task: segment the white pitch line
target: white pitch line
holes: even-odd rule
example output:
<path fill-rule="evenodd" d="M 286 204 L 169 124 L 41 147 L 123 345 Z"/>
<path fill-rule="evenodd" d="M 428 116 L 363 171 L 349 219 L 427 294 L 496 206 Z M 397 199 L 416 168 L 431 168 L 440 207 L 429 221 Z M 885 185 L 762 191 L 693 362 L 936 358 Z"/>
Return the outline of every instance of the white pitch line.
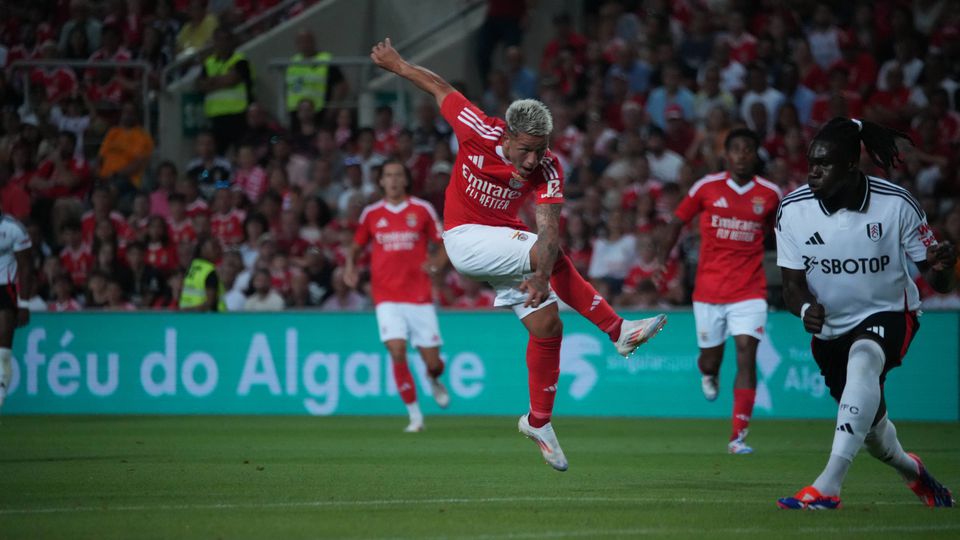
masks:
<path fill-rule="evenodd" d="M 526 497 L 452 498 L 347 500 L 339 501 L 322 500 L 312 501 L 296 501 L 265 503 L 219 503 L 136 505 L 56 507 L 38 508 L 14 508 L 0 509 L 0 515 L 19 515 L 65 513 L 106 512 L 166 511 L 194 510 L 223 510 L 281 508 L 325 508 L 426 505 L 530 502 L 594 502 L 617 503 L 730 504 L 727 500 L 713 499 L 645 497 L 603 497 L 595 496 L 573 497 Z M 775 506 L 775 500 L 746 500 L 738 499 L 738 503 Z M 880 501 L 867 504 L 889 506 L 912 506 L 917 504 L 898 502 Z"/>

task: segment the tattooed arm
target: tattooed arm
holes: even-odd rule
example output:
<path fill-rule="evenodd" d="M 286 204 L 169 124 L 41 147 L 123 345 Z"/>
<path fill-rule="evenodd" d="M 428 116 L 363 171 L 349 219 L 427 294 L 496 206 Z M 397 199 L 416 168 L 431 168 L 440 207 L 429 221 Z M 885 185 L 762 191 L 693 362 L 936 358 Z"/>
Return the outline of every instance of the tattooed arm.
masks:
<path fill-rule="evenodd" d="M 538 238 L 532 247 L 530 252 L 533 275 L 524 281 L 518 289 L 528 293 L 528 297 L 525 306 L 537 307 L 548 298 L 550 290 L 549 285 L 551 273 L 559 254 L 559 217 L 562 208 L 562 204 L 539 204 L 536 209 L 537 232 Z"/>

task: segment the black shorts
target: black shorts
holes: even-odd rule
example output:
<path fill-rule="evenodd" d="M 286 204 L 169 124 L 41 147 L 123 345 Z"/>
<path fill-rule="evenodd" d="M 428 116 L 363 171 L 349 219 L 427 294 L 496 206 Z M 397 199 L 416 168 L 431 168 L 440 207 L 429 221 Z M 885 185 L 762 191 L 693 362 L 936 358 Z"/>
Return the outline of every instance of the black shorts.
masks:
<path fill-rule="evenodd" d="M 18 293 L 16 285 L 12 283 L 0 284 L 0 310 L 11 310 L 16 311 L 18 308 Z"/>
<path fill-rule="evenodd" d="M 885 356 L 885 362 L 880 381 L 883 385 L 887 371 L 899 366 L 919 328 L 919 322 L 916 312 L 880 312 L 869 316 L 849 332 L 835 339 L 823 340 L 814 337 L 811 346 L 812 352 L 833 398 L 839 402 L 846 382 L 849 351 L 854 341 L 863 337 L 873 339 L 881 345 Z"/>

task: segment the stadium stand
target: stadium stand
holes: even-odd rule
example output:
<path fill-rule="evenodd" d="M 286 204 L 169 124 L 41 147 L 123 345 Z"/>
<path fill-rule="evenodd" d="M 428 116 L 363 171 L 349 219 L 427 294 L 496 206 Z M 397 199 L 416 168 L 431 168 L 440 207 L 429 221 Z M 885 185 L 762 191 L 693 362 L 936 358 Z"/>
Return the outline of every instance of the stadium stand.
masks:
<path fill-rule="evenodd" d="M 369 305 L 366 280 L 349 291 L 339 271 L 362 207 L 378 198 L 376 178 L 383 160 L 399 157 L 413 171 L 412 193 L 443 209 L 443 187 L 452 161 L 451 132 L 432 103 L 417 101 L 407 123 L 399 125 L 389 104 L 367 111 L 338 105 L 351 90 L 338 69 L 305 67 L 287 75 L 288 91 L 303 98 L 288 104 L 290 118 L 276 118 L 244 88 L 254 76 L 283 76 L 235 55 L 232 45 L 195 58 L 205 71 L 206 115 L 230 119 L 213 125 L 220 131 L 196 135 L 193 159 L 178 163 L 159 160 L 149 96 L 164 89 L 161 73 L 171 62 L 212 45 L 216 28 L 231 29 L 282 3 L 277 0 L 222 2 L 172 0 L 138 1 L 36 0 L 28 4 L 4 2 L 0 26 L 0 206 L 29 225 L 39 270 L 35 295 L 53 311 L 97 309 L 175 309 L 198 239 L 214 236 L 225 249 L 217 271 L 227 291 L 226 309 L 361 309 Z M 942 8 L 950 2 L 769 3 L 707 0 L 583 2 L 581 17 L 556 16 L 552 35 L 539 58 L 524 58 L 520 48 L 526 14 L 507 2 L 489 0 L 491 18 L 476 37 L 497 47 L 481 64 L 483 86 L 464 91 L 489 114 L 501 115 L 512 99 L 535 96 L 550 107 L 556 118 L 552 147 L 567 171 L 563 244 L 580 271 L 624 309 L 689 305 L 699 245 L 695 226 L 685 231 L 665 276 L 650 270 L 665 221 L 688 188 L 702 175 L 723 169 L 723 139 L 730 130 L 745 125 L 761 134 L 763 175 L 788 192 L 805 183 L 807 143 L 820 125 L 837 115 L 867 118 L 910 133 L 915 147 L 904 148 L 905 164 L 885 174 L 917 196 L 939 237 L 960 243 L 960 11 Z M 435 302 L 450 309 L 489 306 L 491 294 L 450 271 L 435 283 Z M 926 308 L 960 308 L 960 294 L 939 295 L 921 282 Z M 16 65 L 40 59 L 122 62 L 113 66 Z M 283 17 L 295 17 L 315 1 L 291 2 Z M 301 58 L 325 58 L 297 36 Z M 771 280 L 770 304 L 780 304 L 777 280 Z M 128 60 L 148 66 L 147 78 L 139 73 Z"/>

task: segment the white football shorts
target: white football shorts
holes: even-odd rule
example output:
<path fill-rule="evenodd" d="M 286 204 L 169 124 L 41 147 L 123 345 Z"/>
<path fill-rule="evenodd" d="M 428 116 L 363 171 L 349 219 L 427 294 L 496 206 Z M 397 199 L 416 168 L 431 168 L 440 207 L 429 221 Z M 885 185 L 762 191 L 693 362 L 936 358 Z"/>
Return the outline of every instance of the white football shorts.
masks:
<path fill-rule="evenodd" d="M 379 330 L 380 340 L 384 342 L 391 340 L 408 340 L 412 346 L 429 348 L 438 347 L 442 345 L 438 321 L 435 308 L 432 304 L 424 304 L 389 302 L 382 302 L 376 305 L 375 311 Z"/>
<path fill-rule="evenodd" d="M 763 334 L 767 319 L 767 302 L 763 299 L 751 299 L 735 303 L 719 304 L 693 302 L 693 308 L 695 319 L 698 347 L 703 348 L 709 348 L 718 346 L 723 344 L 728 336 L 748 335 L 760 340 Z"/>
<path fill-rule="evenodd" d="M 517 289 L 531 272 L 530 250 L 537 238 L 536 234 L 507 227 L 465 224 L 444 232 L 443 237 L 445 249 L 450 260 L 456 270 L 468 278 L 488 282 L 494 289 L 497 295 L 494 303 L 495 307 L 511 307 L 519 319 L 558 301 L 556 294 L 551 290 L 549 298 L 536 308 L 523 306 L 528 294 Z"/>

